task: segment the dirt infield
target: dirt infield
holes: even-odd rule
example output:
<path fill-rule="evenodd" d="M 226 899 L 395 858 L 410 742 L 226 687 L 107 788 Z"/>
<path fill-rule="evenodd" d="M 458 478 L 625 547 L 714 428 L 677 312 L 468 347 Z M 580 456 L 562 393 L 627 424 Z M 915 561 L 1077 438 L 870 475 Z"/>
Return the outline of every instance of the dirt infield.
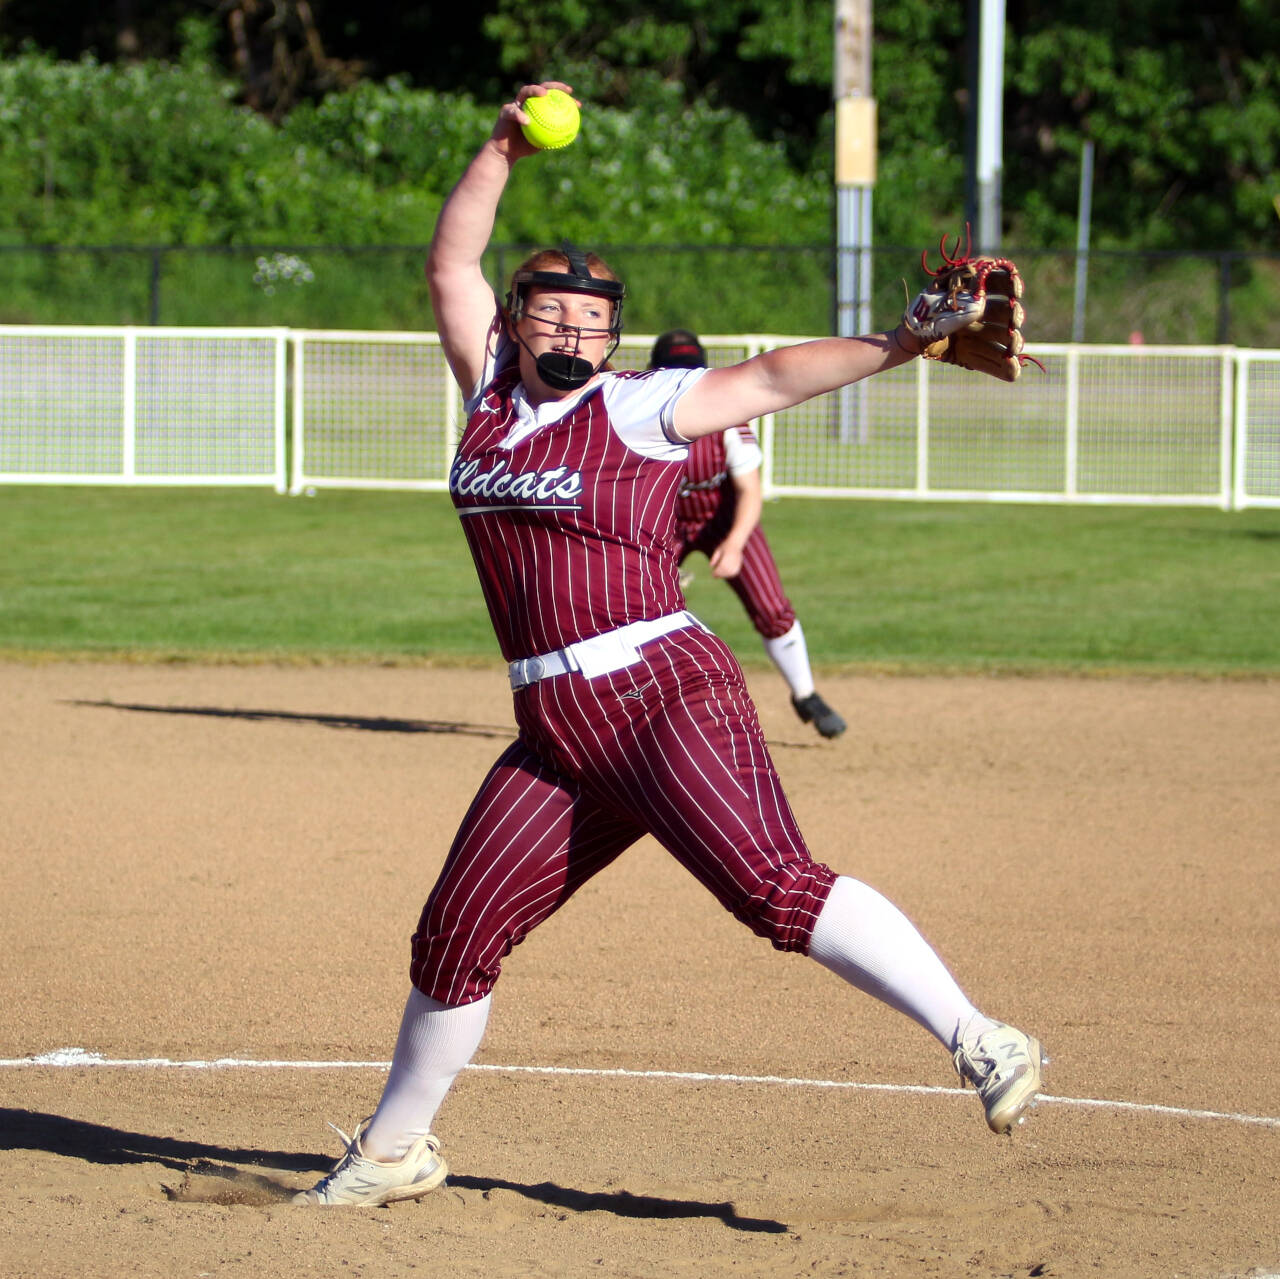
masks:
<path fill-rule="evenodd" d="M 376 1102 L 407 987 L 407 939 L 450 836 L 484 770 L 513 733 L 509 697 L 497 670 L 0 665 L 3 943 L 0 947 L 0 1276 L 605 1276 L 1232 1276 L 1280 1273 L 1280 856 L 1280 682 L 845 677 L 822 682 L 852 727 L 832 744 L 797 723 L 773 674 L 752 676 L 776 760 L 816 855 L 882 888 L 920 924 L 981 1007 L 1039 1033 L 1052 1056 L 1048 1098 L 1012 1139 L 993 1138 L 941 1050 L 918 1028 L 800 957 L 779 955 L 742 929 L 648 840 L 593 882 L 509 959 L 476 1069 L 464 1073 L 436 1123 L 453 1170 L 447 1187 L 418 1203 L 355 1213 L 296 1209 L 286 1200 L 337 1155 L 326 1120 L 348 1129 Z"/>

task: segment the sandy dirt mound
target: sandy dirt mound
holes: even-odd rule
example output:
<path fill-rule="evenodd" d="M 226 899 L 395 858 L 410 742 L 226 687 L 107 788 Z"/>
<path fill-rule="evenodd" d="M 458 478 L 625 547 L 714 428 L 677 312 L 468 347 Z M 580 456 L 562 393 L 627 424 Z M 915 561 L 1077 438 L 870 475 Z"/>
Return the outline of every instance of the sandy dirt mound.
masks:
<path fill-rule="evenodd" d="M 287 1202 L 339 1153 L 326 1120 L 348 1129 L 376 1103 L 407 987 L 407 939 L 452 833 L 485 769 L 513 734 L 509 695 L 497 670 L 57 665 L 0 665 L 3 820 L 0 1048 L 0 1276 L 560 1276 L 1225 1276 L 1280 1272 L 1280 1027 L 1274 986 L 1280 966 L 1280 683 L 1152 680 L 826 678 L 822 690 L 851 722 L 845 737 L 826 743 L 797 721 L 771 672 L 751 677 L 777 763 L 816 856 L 883 889 L 917 921 L 982 1008 L 1037 1032 L 1053 1056 L 1047 1098 L 1012 1139 L 991 1136 L 972 1093 L 960 1094 L 946 1054 L 919 1028 L 800 957 L 779 955 L 745 931 L 649 840 L 597 878 L 509 958 L 477 1065 L 462 1076 L 436 1123 L 452 1168 L 449 1184 L 418 1203 L 354 1213 L 308 1211 Z"/>

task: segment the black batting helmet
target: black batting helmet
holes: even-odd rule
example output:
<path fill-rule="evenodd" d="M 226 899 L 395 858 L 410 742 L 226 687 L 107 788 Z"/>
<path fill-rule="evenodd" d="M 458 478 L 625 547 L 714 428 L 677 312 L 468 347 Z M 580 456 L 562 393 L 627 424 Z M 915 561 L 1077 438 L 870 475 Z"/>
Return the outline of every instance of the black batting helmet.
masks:
<path fill-rule="evenodd" d="M 613 274 L 606 264 L 594 254 L 587 254 L 566 240 L 558 252 L 544 250 L 532 256 L 530 263 L 563 255 L 569 270 L 531 269 L 526 266 L 516 270 L 512 278 L 512 287 L 507 296 L 507 306 L 513 322 L 522 318 L 528 287 L 537 286 L 565 291 L 598 294 L 612 303 L 610 331 L 616 337 L 621 331 L 622 305 L 626 288 Z M 592 264 L 609 274 L 592 274 Z"/>
<path fill-rule="evenodd" d="M 653 345 L 648 368 L 673 367 L 695 368 L 707 366 L 706 352 L 695 333 L 685 329 L 672 329 L 659 336 Z"/>

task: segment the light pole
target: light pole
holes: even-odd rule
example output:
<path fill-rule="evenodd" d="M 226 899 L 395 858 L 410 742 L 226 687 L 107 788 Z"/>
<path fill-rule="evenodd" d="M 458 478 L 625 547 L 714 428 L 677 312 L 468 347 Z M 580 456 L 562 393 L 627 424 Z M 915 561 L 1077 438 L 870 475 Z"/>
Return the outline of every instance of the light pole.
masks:
<path fill-rule="evenodd" d="M 853 336 L 871 329 L 872 197 L 876 167 L 876 103 L 871 91 L 872 69 L 872 25 L 871 0 L 835 0 L 835 61 L 833 82 L 835 107 L 836 261 L 836 331 L 838 336 Z M 840 438 L 844 443 L 867 440 L 865 387 L 859 384 L 840 392 Z"/>
<path fill-rule="evenodd" d="M 980 0 L 977 102 L 976 156 L 976 247 L 981 253 L 996 254 L 1000 250 L 1002 210 L 1001 206 L 1005 13 L 1005 0 Z"/>

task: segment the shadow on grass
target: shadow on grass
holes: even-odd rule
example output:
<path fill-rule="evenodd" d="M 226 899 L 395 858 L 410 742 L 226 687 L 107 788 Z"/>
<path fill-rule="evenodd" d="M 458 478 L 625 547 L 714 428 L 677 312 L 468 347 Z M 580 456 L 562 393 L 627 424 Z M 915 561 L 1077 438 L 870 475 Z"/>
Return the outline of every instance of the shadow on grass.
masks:
<path fill-rule="evenodd" d="M 515 728 L 444 721 L 313 713 L 299 713 L 264 709 L 161 705 L 78 699 L 67 703 L 76 706 L 156 714 L 200 716 L 268 722 L 309 723 L 331 728 L 379 732 L 440 734 L 505 739 L 515 737 Z"/>
<path fill-rule="evenodd" d="M 1188 538 L 1211 538 L 1216 540 L 1227 539 L 1235 540 L 1241 539 L 1265 542 L 1273 542 L 1280 541 L 1280 529 L 1263 528 L 1231 525 L 1230 526 L 1207 528 L 1189 528 L 1183 531 Z"/>

